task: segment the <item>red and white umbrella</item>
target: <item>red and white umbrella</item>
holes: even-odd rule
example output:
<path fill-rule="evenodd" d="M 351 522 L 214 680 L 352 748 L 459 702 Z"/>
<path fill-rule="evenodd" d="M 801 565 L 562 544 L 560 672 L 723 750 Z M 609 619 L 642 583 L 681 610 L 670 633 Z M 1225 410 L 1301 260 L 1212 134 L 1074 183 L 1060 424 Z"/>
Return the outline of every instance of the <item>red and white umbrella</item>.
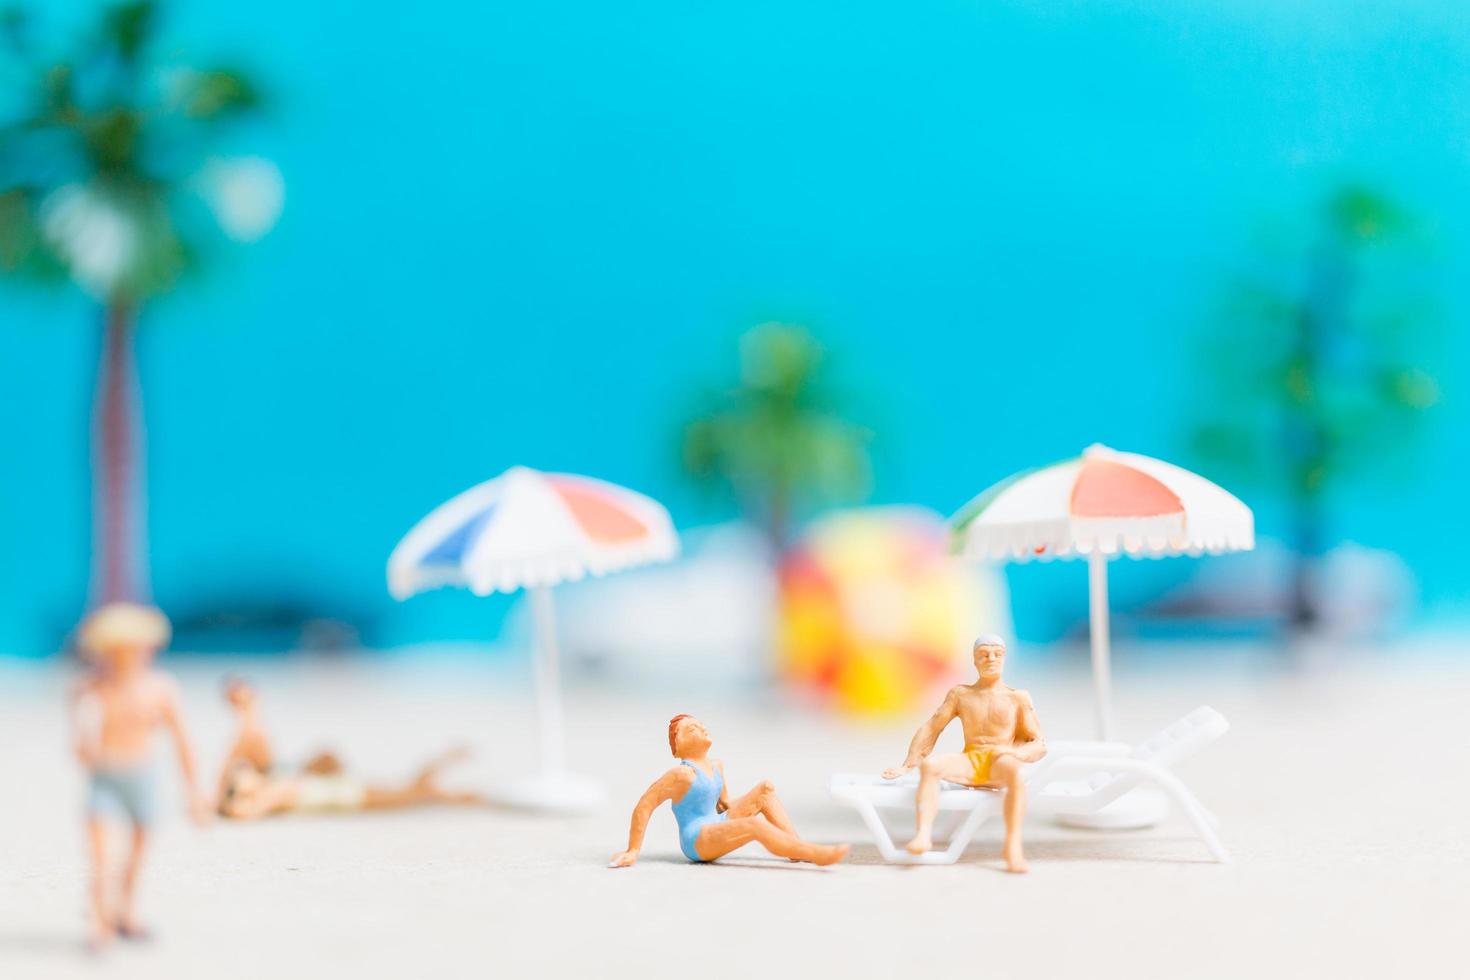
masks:
<path fill-rule="evenodd" d="M 1217 485 L 1192 472 L 1157 459 L 1092 445 L 1081 456 L 1013 475 L 981 493 L 951 518 L 950 525 L 956 551 L 978 559 L 1020 561 L 1083 557 L 1089 561 L 1091 646 L 1099 730 L 1105 740 L 1111 733 L 1107 591 L 1107 560 L 1122 555 L 1135 558 L 1211 554 L 1249 550 L 1254 546 L 1253 514 L 1244 503 Z"/>
<path fill-rule="evenodd" d="M 395 548 L 388 561 L 388 588 L 400 600 L 422 591 L 451 585 L 465 587 L 479 596 L 527 588 L 531 601 L 536 639 L 536 685 L 542 756 L 541 774 L 502 790 L 501 801 L 544 809 L 571 811 L 591 808 L 602 798 L 599 786 L 565 771 L 565 753 L 551 586 L 672 558 L 680 548 L 668 511 L 652 499 L 616 485 L 581 476 L 541 472 L 518 466 L 447 501 L 416 524 Z"/>

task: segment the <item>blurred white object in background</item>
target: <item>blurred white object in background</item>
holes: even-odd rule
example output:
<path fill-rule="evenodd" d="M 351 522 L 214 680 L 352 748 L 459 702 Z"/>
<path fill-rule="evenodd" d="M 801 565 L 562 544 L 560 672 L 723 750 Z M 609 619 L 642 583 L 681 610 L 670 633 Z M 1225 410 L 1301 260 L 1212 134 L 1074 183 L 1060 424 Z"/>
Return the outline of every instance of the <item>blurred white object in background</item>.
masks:
<path fill-rule="evenodd" d="M 1314 628 L 1315 637 L 1326 640 L 1355 640 L 1380 638 L 1404 626 L 1417 603 L 1417 587 L 1412 570 L 1398 554 L 1346 541 L 1328 551 L 1316 561 L 1310 583 L 1312 604 L 1322 614 Z M 1143 611 L 1148 618 L 1163 620 L 1220 620 L 1238 622 L 1278 621 L 1287 615 L 1296 556 L 1281 541 L 1262 539 L 1254 553 L 1203 566 L 1187 583 Z"/>
<path fill-rule="evenodd" d="M 43 233 L 52 246 L 65 260 L 77 284 L 96 299 L 109 299 L 136 256 L 139 232 L 134 215 L 130 214 L 108 193 L 90 184 L 68 184 L 51 193 L 40 206 L 40 219 Z"/>
<path fill-rule="evenodd" d="M 756 686 L 770 678 L 770 653 L 775 630 L 776 588 L 774 561 L 765 535 L 752 525 L 736 522 L 688 530 L 682 533 L 683 556 L 674 563 L 634 571 L 613 579 L 591 580 L 564 587 L 559 594 L 561 648 L 567 659 L 609 678 L 650 687 L 703 690 Z M 528 604 L 522 600 L 510 613 L 505 626 L 508 637 L 526 636 L 530 622 Z"/>
<path fill-rule="evenodd" d="M 1347 638 L 1372 637 L 1402 627 L 1417 601 L 1417 586 L 1411 569 L 1399 555 L 1387 550 L 1370 548 L 1353 542 L 1346 542 L 1329 550 L 1321 560 L 1313 586 L 1317 608 L 1323 612 L 1321 631 L 1324 635 Z"/>
<path fill-rule="evenodd" d="M 274 227 L 283 209 L 285 190 L 284 179 L 278 167 L 270 160 L 254 156 L 233 158 L 216 158 L 206 164 L 199 176 L 200 192 L 227 236 L 238 242 L 253 242 L 261 238 Z"/>

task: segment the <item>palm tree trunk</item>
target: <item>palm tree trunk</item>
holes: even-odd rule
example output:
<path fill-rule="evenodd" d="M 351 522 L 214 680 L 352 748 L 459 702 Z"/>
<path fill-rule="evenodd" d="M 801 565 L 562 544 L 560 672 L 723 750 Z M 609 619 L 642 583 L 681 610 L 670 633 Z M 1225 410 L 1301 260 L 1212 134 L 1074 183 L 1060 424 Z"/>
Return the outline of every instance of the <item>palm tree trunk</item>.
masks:
<path fill-rule="evenodd" d="M 789 544 L 791 513 L 790 495 L 784 487 L 777 487 L 771 491 L 768 501 L 766 516 L 766 530 L 773 556 L 779 557 L 784 555 Z"/>
<path fill-rule="evenodd" d="M 102 347 L 94 405 L 93 432 L 93 537 L 94 545 L 91 592 L 93 605 L 114 601 L 145 601 L 149 592 L 143 552 L 143 470 L 140 464 L 143 448 L 139 390 L 135 367 L 133 306 L 116 299 L 106 306 Z"/>
<path fill-rule="evenodd" d="M 1315 577 L 1322 550 L 1322 521 L 1315 501 L 1303 499 L 1296 502 L 1292 524 L 1293 549 L 1288 614 L 1289 630 L 1298 635 L 1310 633 L 1319 625 L 1318 590 L 1316 586 Z"/>

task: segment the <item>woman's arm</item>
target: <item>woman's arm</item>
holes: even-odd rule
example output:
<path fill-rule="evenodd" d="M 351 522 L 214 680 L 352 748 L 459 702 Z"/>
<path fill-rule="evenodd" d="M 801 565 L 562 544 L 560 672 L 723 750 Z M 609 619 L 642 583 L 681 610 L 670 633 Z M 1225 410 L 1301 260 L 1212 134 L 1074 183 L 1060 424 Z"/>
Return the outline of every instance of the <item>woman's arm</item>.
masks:
<path fill-rule="evenodd" d="M 101 759 L 101 747 L 103 712 L 100 696 L 81 685 L 74 690 L 69 707 L 69 713 L 74 752 L 78 760 L 89 769 L 95 768 Z"/>
<path fill-rule="evenodd" d="M 213 808 L 199 789 L 194 751 L 182 719 L 177 686 L 171 679 L 162 678 L 160 692 L 162 721 L 172 736 L 188 795 L 190 814 L 196 824 L 207 824 Z"/>
<path fill-rule="evenodd" d="M 692 774 L 692 770 L 684 766 L 678 766 L 668 771 L 646 790 L 635 807 L 632 815 L 627 849 L 613 856 L 609 867 L 627 867 L 633 865 L 638 858 L 645 835 L 647 823 L 654 811 L 665 801 L 674 799 L 676 795 L 681 796 Z"/>

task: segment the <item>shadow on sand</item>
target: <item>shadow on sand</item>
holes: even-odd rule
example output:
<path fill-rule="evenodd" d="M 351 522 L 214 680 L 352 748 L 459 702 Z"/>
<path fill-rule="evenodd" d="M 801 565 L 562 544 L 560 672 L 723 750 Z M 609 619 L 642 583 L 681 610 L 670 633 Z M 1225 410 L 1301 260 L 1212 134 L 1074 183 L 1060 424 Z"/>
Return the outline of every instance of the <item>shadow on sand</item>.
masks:
<path fill-rule="evenodd" d="M 13 955 L 73 957 L 79 959 L 91 958 L 91 951 L 79 928 L 76 932 L 47 932 L 23 933 L 0 931 L 0 958 Z"/>
<path fill-rule="evenodd" d="M 1100 835 L 1096 838 L 1046 839 L 1025 842 L 1025 856 L 1034 871 L 1039 862 L 1100 862 L 1145 863 L 1165 865 L 1211 865 L 1216 863 L 1193 837 L 1169 838 L 1151 837 L 1144 839 Z M 998 842 L 979 841 L 969 847 L 956 865 L 973 865 L 1005 873 Z M 846 862 L 851 865 L 885 865 L 901 870 L 914 870 L 937 865 L 887 864 L 874 844 L 856 843 Z M 1199 854 L 1188 853 L 1199 849 Z M 935 849 L 945 846 L 941 842 Z"/>

